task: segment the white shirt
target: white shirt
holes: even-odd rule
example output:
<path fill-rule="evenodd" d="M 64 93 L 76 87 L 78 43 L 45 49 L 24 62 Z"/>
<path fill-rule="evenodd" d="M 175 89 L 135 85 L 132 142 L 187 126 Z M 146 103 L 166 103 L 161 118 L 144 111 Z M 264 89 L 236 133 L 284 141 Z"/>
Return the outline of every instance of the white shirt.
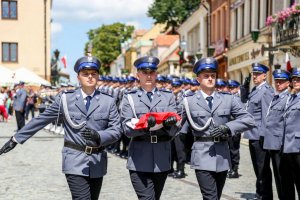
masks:
<path fill-rule="evenodd" d="M 87 95 L 81 88 L 81 93 L 83 97 L 84 103 L 85 105 L 87 101 L 86 97 L 89 96 L 93 97 L 95 92 L 95 89 L 91 95 Z"/>
<path fill-rule="evenodd" d="M 210 95 L 208 95 L 201 90 L 200 91 L 206 101 L 206 102 L 208 106 L 208 101 L 206 99 L 207 97 L 212 96 L 214 98 L 215 92 L 214 92 Z M 212 104 L 214 100 L 214 99 L 212 99 Z"/>
<path fill-rule="evenodd" d="M 155 88 L 151 91 L 152 93 L 151 98 L 153 101 L 153 96 L 156 90 L 156 88 Z M 146 95 L 148 92 L 147 91 L 142 88 Z"/>
<path fill-rule="evenodd" d="M 6 93 L 0 93 L 0 105 L 4 105 L 5 101 L 7 98 L 7 97 Z"/>

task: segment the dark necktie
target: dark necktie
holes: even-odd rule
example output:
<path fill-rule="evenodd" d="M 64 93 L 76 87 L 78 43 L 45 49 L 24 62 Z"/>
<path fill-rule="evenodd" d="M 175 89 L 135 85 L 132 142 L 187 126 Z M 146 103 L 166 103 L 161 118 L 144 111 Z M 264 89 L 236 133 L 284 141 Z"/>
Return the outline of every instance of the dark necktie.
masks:
<path fill-rule="evenodd" d="M 273 101 L 276 101 L 279 97 L 279 95 L 275 95 L 273 98 Z"/>
<path fill-rule="evenodd" d="M 90 106 L 90 102 L 92 98 L 91 96 L 87 96 L 86 99 L 86 103 L 85 105 L 86 107 L 87 112 Z"/>
<path fill-rule="evenodd" d="M 211 96 L 207 96 L 209 97 L 206 97 L 207 102 L 208 100 L 208 105 L 211 110 L 212 108 L 212 103 L 213 97 Z"/>
<path fill-rule="evenodd" d="M 256 86 L 252 88 L 251 92 L 255 91 L 256 90 Z"/>
<path fill-rule="evenodd" d="M 152 101 L 152 92 L 147 92 L 147 96 L 150 102 Z"/>

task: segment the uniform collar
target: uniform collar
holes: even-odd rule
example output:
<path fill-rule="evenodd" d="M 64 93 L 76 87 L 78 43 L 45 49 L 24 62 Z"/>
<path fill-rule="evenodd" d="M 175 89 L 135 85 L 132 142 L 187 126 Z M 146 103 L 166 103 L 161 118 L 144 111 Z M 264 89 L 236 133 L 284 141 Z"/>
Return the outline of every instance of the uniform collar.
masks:
<path fill-rule="evenodd" d="M 200 91 L 203 96 L 205 100 L 206 98 L 206 97 L 210 96 L 214 97 L 215 96 L 215 92 L 214 92 L 210 95 L 208 95 L 201 90 Z"/>
<path fill-rule="evenodd" d="M 266 85 L 266 81 L 264 81 L 259 85 L 255 87 L 258 89 L 260 89 L 265 83 Z"/>
<path fill-rule="evenodd" d="M 84 100 L 87 96 L 89 96 L 93 97 L 95 93 L 95 89 L 91 95 L 87 95 L 81 88 L 80 91 L 81 89 L 81 93 Z"/>

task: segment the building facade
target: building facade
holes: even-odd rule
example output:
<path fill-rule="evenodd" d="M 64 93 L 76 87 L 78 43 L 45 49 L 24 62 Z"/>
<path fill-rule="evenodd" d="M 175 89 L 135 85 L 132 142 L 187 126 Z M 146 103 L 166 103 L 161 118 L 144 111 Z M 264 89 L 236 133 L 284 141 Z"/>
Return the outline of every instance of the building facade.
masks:
<path fill-rule="evenodd" d="M 52 0 L 37 1 L 33 0 L 20 1 L 16 0 L 1 0 L 0 19 L 0 57 L 1 55 L 0 65 L 12 70 L 24 67 L 34 72 L 41 77 L 49 81 L 50 79 L 50 56 L 51 54 L 50 49 L 51 29 L 50 31 L 51 23 L 51 16 Z"/>

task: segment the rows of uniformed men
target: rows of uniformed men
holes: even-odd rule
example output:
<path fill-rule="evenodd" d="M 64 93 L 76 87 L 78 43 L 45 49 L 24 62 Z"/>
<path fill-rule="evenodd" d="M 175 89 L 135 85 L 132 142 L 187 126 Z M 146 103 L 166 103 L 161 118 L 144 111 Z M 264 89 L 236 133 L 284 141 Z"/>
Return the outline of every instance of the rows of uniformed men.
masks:
<path fill-rule="evenodd" d="M 127 166 L 133 186 L 139 199 L 159 199 L 168 173 L 171 167 L 171 139 L 179 132 L 183 134 L 188 133 L 190 129 L 194 137 L 191 158 L 191 167 L 195 170 L 198 182 L 204 199 L 220 199 L 227 173 L 230 168 L 230 156 L 228 144 L 229 136 L 233 136 L 247 130 L 255 128 L 254 117 L 247 112 L 235 96 L 222 92 L 215 92 L 215 86 L 217 63 L 212 57 L 199 60 L 194 66 L 193 70 L 202 89 L 184 94 L 178 106 L 176 106 L 175 96 L 169 90 L 156 88 L 156 84 L 158 59 L 154 57 L 142 57 L 134 63 L 138 70 L 137 75 L 139 82 L 139 87 L 126 92 L 120 104 L 121 120 L 124 134 L 130 138 L 129 151 Z M 62 118 L 65 130 L 65 142 L 63 150 L 63 171 L 66 175 L 73 199 L 98 199 L 103 176 L 105 175 L 107 158 L 104 147 L 117 141 L 121 136 L 116 101 L 101 90 L 96 90 L 96 85 L 100 63 L 97 59 L 90 57 L 83 57 L 76 62 L 75 67 L 81 87 L 74 91 L 64 91 L 57 96 L 53 104 L 40 115 L 15 134 L 1 149 L 0 154 L 8 152 L 15 147 L 17 143 L 23 143 L 40 129 L 57 118 L 57 114 Z M 147 130 L 135 130 L 125 124 L 136 116 L 139 117 L 148 112 L 164 112 L 166 111 L 179 112 L 183 119 L 183 125 L 181 129 L 176 124 L 176 120 L 173 116 L 165 120 L 162 130 L 150 131 L 151 122 L 149 121 Z M 73 160 L 74 156 L 81 159 Z"/>

